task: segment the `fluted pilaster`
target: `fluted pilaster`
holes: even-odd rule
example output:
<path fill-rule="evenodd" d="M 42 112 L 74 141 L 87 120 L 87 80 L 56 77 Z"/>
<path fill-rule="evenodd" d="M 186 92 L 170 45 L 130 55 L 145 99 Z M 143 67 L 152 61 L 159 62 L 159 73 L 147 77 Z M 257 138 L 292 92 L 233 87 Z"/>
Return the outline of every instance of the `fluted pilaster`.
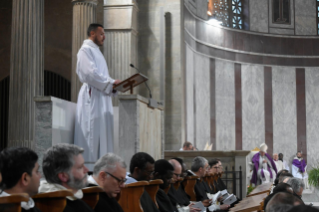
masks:
<path fill-rule="evenodd" d="M 44 0 L 13 0 L 12 17 L 11 50 L 10 73 L 10 85 L 9 108 L 9 123 L 8 146 L 25 146 L 30 148 L 34 148 L 33 142 L 34 138 L 34 130 L 35 104 L 33 100 L 33 96 L 43 96 L 44 49 L 44 38 L 43 34 L 44 24 Z"/>
<path fill-rule="evenodd" d="M 135 1 L 129 0 L 124 0 L 120 1 L 114 0 L 109 0 L 104 5 L 104 20 L 105 36 L 106 38 L 104 42 L 104 54 L 108 67 L 110 75 L 113 79 L 118 79 L 123 80 L 127 78 L 137 71 L 133 69 L 128 65 L 131 63 L 138 67 L 137 60 L 138 51 L 137 44 L 137 15 L 138 9 L 137 5 Z M 116 98 L 113 102 L 113 106 L 119 104 Z"/>
<path fill-rule="evenodd" d="M 73 20 L 72 43 L 72 69 L 71 92 L 71 99 L 73 102 L 77 102 L 77 96 L 82 84 L 79 79 L 76 73 L 77 54 L 85 39 L 87 39 L 87 29 L 90 24 L 96 22 L 96 10 L 97 0 L 73 0 Z"/>

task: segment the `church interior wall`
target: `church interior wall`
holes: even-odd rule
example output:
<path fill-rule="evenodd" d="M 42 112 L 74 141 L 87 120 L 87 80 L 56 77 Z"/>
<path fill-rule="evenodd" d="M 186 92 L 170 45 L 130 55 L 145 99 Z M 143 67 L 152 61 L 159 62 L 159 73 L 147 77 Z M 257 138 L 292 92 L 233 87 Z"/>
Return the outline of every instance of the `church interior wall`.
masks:
<path fill-rule="evenodd" d="M 317 166 L 319 161 L 319 156 L 318 152 L 319 146 L 319 135 L 318 131 L 319 121 L 319 94 L 318 96 L 319 88 L 319 67 L 307 67 L 305 71 L 306 79 L 306 110 L 307 132 L 307 141 L 308 163 L 308 170 L 312 166 Z"/>
<path fill-rule="evenodd" d="M 289 24 L 279 24 L 273 23 L 272 16 L 272 0 L 249 0 L 250 31 L 265 33 L 277 34 L 288 35 L 317 35 L 316 16 L 316 1 L 312 0 L 307 1 L 299 0 L 290 0 L 290 17 L 291 19 Z"/>
<path fill-rule="evenodd" d="M 242 67 L 242 112 L 243 146 L 243 150 L 250 150 L 254 147 L 258 146 L 265 141 L 265 130 L 264 97 L 264 71 L 263 66 L 252 64 L 243 64 Z M 254 119 L 254 122 L 250 121 Z"/>
<path fill-rule="evenodd" d="M 273 151 L 278 153 L 281 152 L 285 155 L 285 160 L 292 162 L 295 153 L 299 150 L 297 146 L 297 111 L 296 104 L 297 106 L 296 97 L 296 73 L 294 67 L 285 67 L 273 66 L 272 69 L 272 74 L 273 108 Z"/>
<path fill-rule="evenodd" d="M 186 140 L 192 142 L 200 148 L 202 143 L 206 143 L 206 137 L 197 135 L 198 123 L 203 122 L 207 124 L 206 128 L 211 132 L 200 131 L 211 135 L 210 139 L 214 150 L 251 150 L 264 142 L 269 145 L 269 154 L 283 152 L 286 160 L 291 163 L 296 151 L 302 150 L 309 164 L 315 164 L 318 160 L 315 151 L 319 134 L 317 130 L 317 110 L 318 100 L 316 96 L 318 87 L 317 80 L 317 73 L 319 66 L 316 62 L 319 54 L 315 49 L 317 45 L 317 37 L 310 35 L 305 36 L 273 35 L 266 33 L 256 33 L 214 26 L 200 19 L 185 5 L 185 17 L 184 21 L 185 31 L 186 59 L 185 63 L 186 69 L 186 130 Z M 199 88 L 201 92 L 210 93 L 204 97 L 210 99 L 211 103 L 206 116 L 202 116 L 196 107 L 207 100 L 197 98 Z M 214 84 L 214 91 L 208 86 L 196 84 L 196 78 L 203 76 L 210 78 L 210 85 Z M 203 67 L 204 61 L 209 61 L 208 67 Z M 300 9 L 305 14 L 307 9 Z M 209 72 L 205 74 L 198 69 Z M 213 112 L 215 120 L 211 119 Z M 314 42 L 308 46 L 307 42 Z M 228 33 L 236 33 L 232 35 Z M 305 87 L 305 91 L 301 90 Z"/>
<path fill-rule="evenodd" d="M 163 103 L 165 110 L 164 112 L 165 116 L 164 127 L 165 125 L 165 149 L 179 149 L 182 144 L 181 138 L 182 130 L 182 86 L 181 63 L 182 56 L 181 51 L 181 43 L 180 39 L 181 35 L 181 2 L 178 0 L 137 0 L 139 10 L 138 17 L 138 59 L 139 69 L 149 77 L 148 83 L 152 90 L 153 98 Z M 145 91 L 140 93 L 144 96 L 148 96 L 146 89 L 143 85 L 139 88 Z"/>

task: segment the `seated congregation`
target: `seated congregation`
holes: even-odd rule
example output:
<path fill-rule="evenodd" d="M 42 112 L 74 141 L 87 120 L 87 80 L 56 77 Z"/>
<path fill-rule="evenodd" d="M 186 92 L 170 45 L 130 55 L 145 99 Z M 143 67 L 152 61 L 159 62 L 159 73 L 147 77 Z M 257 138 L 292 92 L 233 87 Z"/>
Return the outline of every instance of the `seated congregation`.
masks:
<path fill-rule="evenodd" d="M 92 175 L 88 175 L 88 169 L 84 166 L 83 149 L 75 145 L 67 144 L 59 144 L 51 147 L 44 154 L 42 164 L 38 164 L 38 155 L 33 151 L 24 147 L 10 148 L 3 150 L 0 154 L 0 211 L 67 211 L 78 211 L 89 212 L 94 211 L 135 212 L 168 212 L 189 211 L 193 212 L 200 211 L 242 211 L 236 209 L 242 204 L 249 205 L 248 200 L 256 200 L 261 195 L 254 190 L 251 195 L 241 200 L 229 193 L 222 179 L 222 165 L 219 159 L 208 160 L 200 156 L 194 157 L 189 171 L 181 158 L 173 158 L 169 160 L 160 159 L 156 161 L 148 153 L 140 152 L 132 156 L 129 167 L 125 163 L 123 159 L 113 153 L 109 153 L 103 156 L 95 163 Z M 291 208 L 298 205 L 304 205 L 301 199 L 303 186 L 302 181 L 291 176 L 287 171 L 283 170 L 277 174 L 277 178 L 274 185 L 268 184 L 263 195 L 265 211 L 276 211 L 280 207 Z M 43 176 L 39 173 L 40 165 L 43 171 Z"/>

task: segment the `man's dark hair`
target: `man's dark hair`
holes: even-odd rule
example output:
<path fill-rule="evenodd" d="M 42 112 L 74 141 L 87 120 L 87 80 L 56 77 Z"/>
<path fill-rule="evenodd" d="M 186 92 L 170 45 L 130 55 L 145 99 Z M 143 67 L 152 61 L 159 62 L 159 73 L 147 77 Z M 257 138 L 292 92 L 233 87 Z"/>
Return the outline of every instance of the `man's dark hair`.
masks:
<path fill-rule="evenodd" d="M 91 23 L 93 24 L 90 24 L 87 30 L 87 34 L 89 38 L 90 37 L 90 33 L 91 31 L 95 31 L 98 27 L 100 27 L 104 28 L 103 25 L 95 23 Z"/>
<path fill-rule="evenodd" d="M 278 185 L 279 181 L 279 176 L 283 173 L 288 173 L 289 171 L 285 169 L 284 169 L 282 170 L 281 170 L 277 173 L 276 178 L 274 182 L 274 185 Z"/>
<path fill-rule="evenodd" d="M 293 192 L 292 188 L 289 184 L 285 183 L 279 183 L 273 190 L 274 195 L 275 193 L 284 192 L 289 192 L 289 189 L 291 194 Z"/>
<path fill-rule="evenodd" d="M 62 183 L 58 176 L 58 174 L 63 172 L 68 173 L 69 173 L 74 164 L 74 156 L 78 156 L 78 155 L 83 153 L 84 152 L 83 148 L 77 146 L 72 144 L 62 143 L 50 147 L 44 154 L 43 159 L 43 172 L 47 182 L 51 183 L 60 184 Z"/>
<path fill-rule="evenodd" d="M 216 159 L 211 159 L 209 162 L 209 166 L 212 167 L 220 162 L 215 158 Z"/>
<path fill-rule="evenodd" d="M 183 145 L 183 147 L 187 147 L 187 148 L 191 146 L 193 144 L 191 142 L 185 141 Z"/>
<path fill-rule="evenodd" d="M 319 212 L 319 210 L 317 208 L 305 205 L 300 205 L 296 206 L 292 208 L 289 210 L 287 211 L 290 212 Z"/>
<path fill-rule="evenodd" d="M 166 160 L 164 159 L 160 159 L 156 161 L 154 165 L 154 172 L 159 174 L 161 175 L 165 175 L 170 169 L 170 171 L 174 171 L 174 167 Z"/>
<path fill-rule="evenodd" d="M 283 179 L 283 178 L 288 177 L 293 177 L 293 175 L 291 173 L 287 172 L 282 172 L 284 173 L 281 173 L 278 179 L 278 183 L 282 183 Z"/>
<path fill-rule="evenodd" d="M 140 170 L 144 170 L 146 166 L 147 163 L 154 164 L 155 162 L 155 161 L 152 156 L 144 152 L 138 152 L 131 158 L 130 165 L 130 173 L 133 174 L 135 166 L 136 168 L 137 166 Z"/>
<path fill-rule="evenodd" d="M 0 160 L 2 164 L 1 172 L 2 176 L 2 181 L 0 185 L 1 190 L 10 189 L 14 187 L 18 182 L 21 178 L 22 174 L 26 172 L 28 175 L 32 176 L 32 171 L 38 159 L 38 155 L 32 150 L 28 148 L 24 147 L 15 147 L 17 148 L 12 148 L 4 149 L 0 154 Z"/>

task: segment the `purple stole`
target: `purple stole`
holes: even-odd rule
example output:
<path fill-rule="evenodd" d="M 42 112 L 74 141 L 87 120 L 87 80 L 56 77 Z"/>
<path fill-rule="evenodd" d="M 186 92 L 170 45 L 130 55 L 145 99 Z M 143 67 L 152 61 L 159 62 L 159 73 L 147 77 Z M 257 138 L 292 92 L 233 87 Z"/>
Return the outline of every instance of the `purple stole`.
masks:
<path fill-rule="evenodd" d="M 254 164 L 253 174 L 252 176 L 251 183 L 254 183 L 256 186 L 258 179 L 259 161 L 260 157 L 260 153 L 258 152 L 253 156 L 252 161 Z M 265 154 L 265 155 L 268 159 L 271 164 L 273 169 L 274 169 L 276 174 L 277 174 L 277 171 L 276 166 L 274 162 L 270 156 L 266 153 Z M 267 168 L 270 174 L 270 176 L 273 180 L 273 176 L 270 165 L 267 162 Z M 262 168 L 261 170 L 261 176 L 264 177 L 265 177 L 263 170 Z"/>
<path fill-rule="evenodd" d="M 304 173 L 305 171 L 305 169 L 306 165 L 305 160 L 303 160 L 299 161 L 298 159 L 294 159 L 292 163 L 292 164 L 298 168 L 301 173 Z"/>

